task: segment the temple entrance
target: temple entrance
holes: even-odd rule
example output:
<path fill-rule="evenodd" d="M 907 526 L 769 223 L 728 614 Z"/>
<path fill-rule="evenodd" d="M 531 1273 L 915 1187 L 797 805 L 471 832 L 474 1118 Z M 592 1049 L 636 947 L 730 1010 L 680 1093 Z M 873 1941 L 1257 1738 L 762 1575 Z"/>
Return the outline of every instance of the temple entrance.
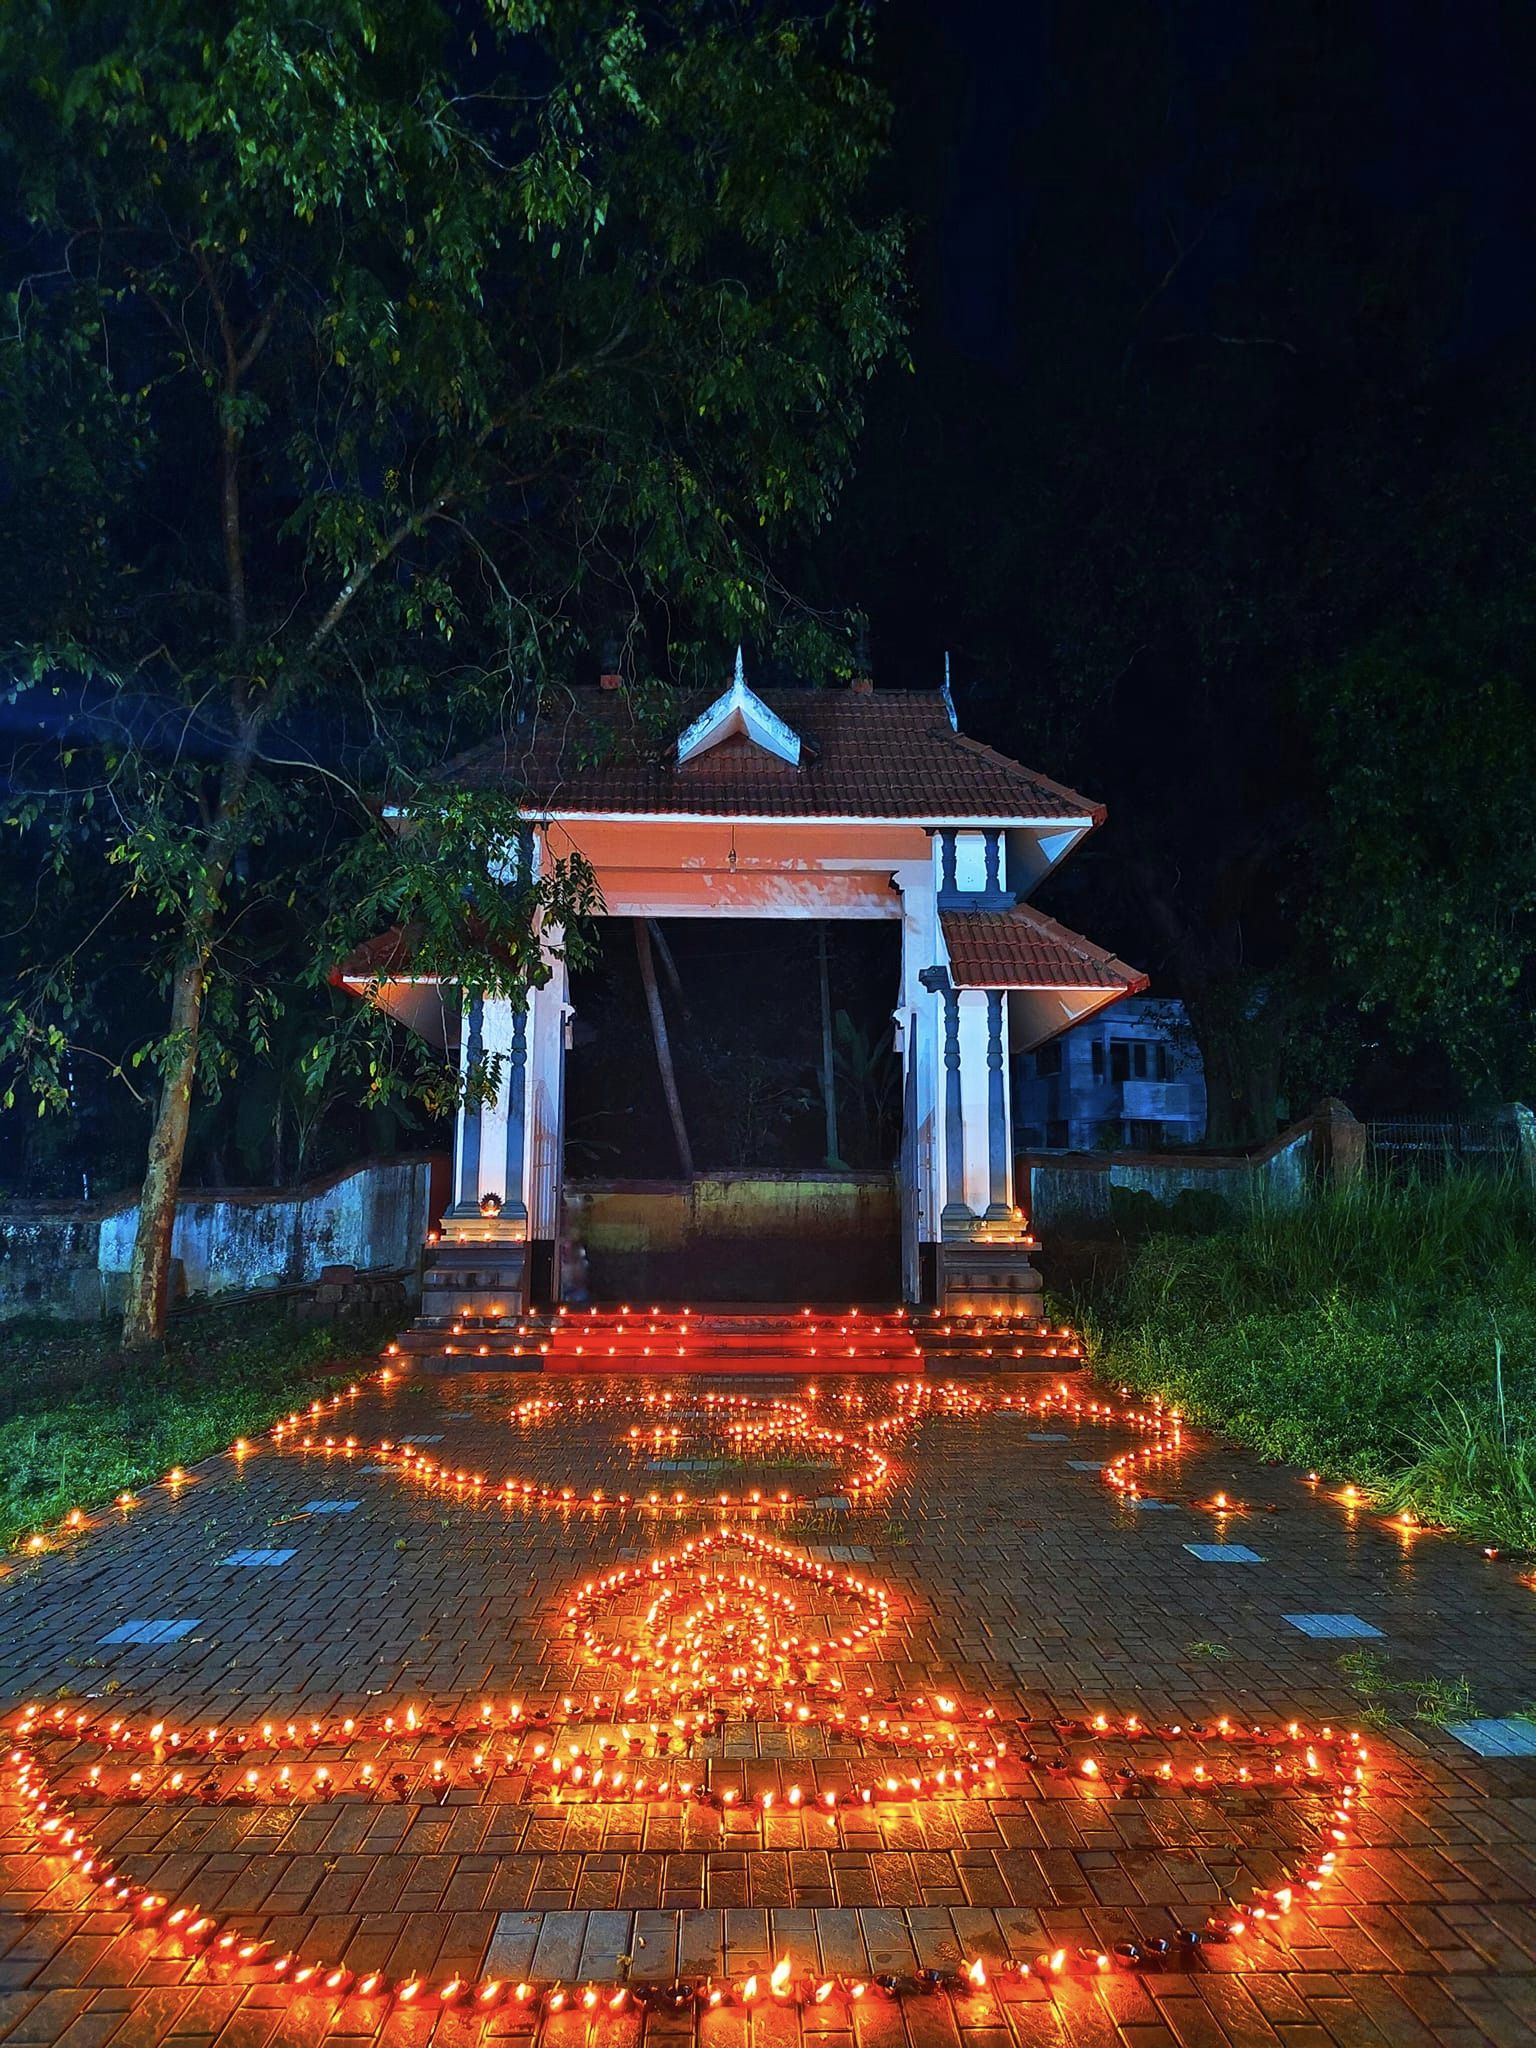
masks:
<path fill-rule="evenodd" d="M 570 979 L 572 1020 L 565 1072 L 562 1297 L 569 1304 L 633 1301 L 776 1304 L 894 1302 L 902 1297 L 899 1161 L 903 1086 L 892 1015 L 901 984 L 899 922 L 716 917 L 601 919 L 599 956 Z"/>
<path fill-rule="evenodd" d="M 617 934 L 605 979 L 574 988 L 560 931 L 540 931 L 546 974 L 525 993 L 467 989 L 451 1004 L 412 967 L 409 931 L 388 933 L 337 969 L 339 981 L 449 1048 L 467 1079 L 456 1128 L 452 1192 L 424 1279 L 423 1312 L 408 1348 L 448 1364 L 461 1357 L 556 1369 L 562 1361 L 686 1361 L 696 1330 L 613 1324 L 594 1345 L 575 1333 L 578 1305 L 595 1337 L 614 1297 L 781 1304 L 774 1331 L 736 1332 L 750 1351 L 781 1340 L 786 1303 L 900 1303 L 892 1322 L 921 1314 L 941 1336 L 983 1319 L 982 1352 L 1006 1333 L 1011 1357 L 1052 1356 L 1028 1221 L 1015 1204 L 1009 1060 L 1145 983 L 1145 977 L 1034 907 L 1029 895 L 1103 817 L 1100 806 L 961 735 L 949 689 L 879 694 L 865 675 L 845 689 L 752 690 L 738 650 L 733 680 L 678 707 L 664 731 L 645 725 L 615 673 L 454 765 L 465 787 L 515 790 L 530 822 L 508 843 L 506 868 L 579 857 Z M 869 1065 L 833 1138 L 825 1129 L 826 1014 L 849 1005 L 820 995 L 819 933 L 826 931 L 839 962 L 873 948 L 844 1041 L 845 1073 Z M 912 1357 L 912 1337 L 884 1328 L 876 1348 L 888 1367 Z M 669 1091 L 657 1060 L 658 1016 L 676 1043 Z M 861 1336 L 837 1327 L 839 1357 L 861 1352 Z M 604 1160 L 638 1162 L 640 1189 L 616 1172 Z M 791 1214 L 780 1246 L 766 1225 Z"/>

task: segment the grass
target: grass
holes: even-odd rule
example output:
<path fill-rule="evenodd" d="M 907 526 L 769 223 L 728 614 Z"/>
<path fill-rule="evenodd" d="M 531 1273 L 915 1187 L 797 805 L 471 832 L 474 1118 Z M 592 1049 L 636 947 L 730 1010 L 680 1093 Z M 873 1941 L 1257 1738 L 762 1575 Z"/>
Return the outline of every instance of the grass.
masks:
<path fill-rule="evenodd" d="M 1470 1681 L 1464 1674 L 1452 1679 L 1433 1676 L 1406 1677 L 1395 1674 L 1377 1652 L 1366 1649 L 1342 1654 L 1337 1661 L 1338 1670 L 1363 1705 L 1362 1720 L 1380 1729 L 1401 1718 L 1400 1703 L 1408 1704 L 1413 1720 L 1439 1727 L 1477 1717 L 1477 1705 Z"/>
<path fill-rule="evenodd" d="M 1097 1369 L 1143 1393 L 1155 1392 L 1262 1453 L 1365 1486 L 1378 1503 L 1513 1549 L 1536 1549 L 1536 1193 L 1517 1180 L 1457 1174 L 1424 1186 L 1364 1180 L 1347 1189 L 1326 1189 L 1289 1213 L 1262 1210 L 1206 1237 L 1156 1235 L 1142 1243 L 1121 1276 L 1077 1307 Z"/>
<path fill-rule="evenodd" d="M 118 1351 L 111 1330 L 26 1321 L 0 1325 L 6 1417 L 0 1424 L 0 1546 L 9 1547 L 76 1507 L 89 1510 L 109 1504 L 117 1492 L 158 1480 L 173 1465 L 191 1463 L 267 1426 L 302 1397 L 372 1361 L 382 1330 L 352 1328 L 342 1336 L 323 1326 L 295 1322 L 278 1310 L 245 1306 L 194 1311 L 174 1319 L 162 1357 L 151 1362 Z"/>

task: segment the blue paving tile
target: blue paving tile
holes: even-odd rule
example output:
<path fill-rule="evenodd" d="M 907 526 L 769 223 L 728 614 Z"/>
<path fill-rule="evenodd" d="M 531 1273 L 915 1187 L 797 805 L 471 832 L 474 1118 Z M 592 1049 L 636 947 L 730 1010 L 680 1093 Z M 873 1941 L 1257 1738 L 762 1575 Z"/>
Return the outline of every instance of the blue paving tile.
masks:
<path fill-rule="evenodd" d="M 444 1432 L 435 1433 L 418 1433 L 402 1435 L 398 1440 L 403 1443 L 416 1444 L 428 1444 L 444 1442 Z"/>
<path fill-rule="evenodd" d="M 180 1618 L 156 1620 L 133 1619 L 98 1640 L 101 1645 L 151 1645 L 172 1643 L 179 1640 L 201 1625 L 199 1618 Z"/>
<path fill-rule="evenodd" d="M 1104 1468 L 1105 1461 L 1073 1459 L 1067 1461 L 1068 1468 L 1081 1472 L 1101 1472 Z"/>
<path fill-rule="evenodd" d="M 1246 1564 L 1265 1562 L 1264 1558 L 1247 1546 L 1239 1544 L 1201 1543 L 1187 1543 L 1183 1547 L 1190 1553 L 1202 1561 L 1222 1563 Z"/>
<path fill-rule="evenodd" d="M 282 1565 L 297 1554 L 293 1548 L 246 1548 L 235 1550 L 222 1560 L 223 1565 L 238 1567 L 257 1567 Z"/>
<path fill-rule="evenodd" d="M 1068 1433 L 1044 1432 L 1030 1432 L 1027 1437 L 1028 1441 L 1034 1443 L 1051 1444 L 1064 1443 L 1070 1441 Z"/>
<path fill-rule="evenodd" d="M 1348 1613 L 1314 1613 L 1310 1614 L 1285 1614 L 1283 1619 L 1308 1637 L 1332 1639 L 1361 1638 L 1380 1638 L 1384 1632 L 1355 1615 Z"/>
<path fill-rule="evenodd" d="M 1177 1504 L 1150 1497 L 1137 1497 L 1130 1503 L 1135 1511 L 1171 1511 L 1177 1508 Z"/>
<path fill-rule="evenodd" d="M 1536 1722 L 1520 1717 L 1474 1719 L 1466 1722 L 1447 1724 L 1446 1732 L 1481 1756 L 1536 1756 Z"/>
<path fill-rule="evenodd" d="M 345 1514 L 355 1511 L 362 1503 L 357 1500 L 341 1500 L 328 1498 L 313 1500 L 305 1503 L 302 1511 L 309 1514 Z"/>

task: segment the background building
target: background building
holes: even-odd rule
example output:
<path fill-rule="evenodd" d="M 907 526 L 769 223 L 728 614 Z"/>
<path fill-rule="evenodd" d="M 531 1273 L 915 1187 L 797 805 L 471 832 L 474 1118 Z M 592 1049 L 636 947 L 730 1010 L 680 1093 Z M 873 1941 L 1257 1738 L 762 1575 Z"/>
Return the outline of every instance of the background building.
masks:
<path fill-rule="evenodd" d="M 1015 1125 L 1020 1149 L 1091 1150 L 1114 1148 L 1157 1149 L 1200 1142 L 1206 1126 L 1206 1090 L 1201 1057 L 1181 1002 L 1133 995 L 1116 1003 L 1111 1011 L 1069 1029 L 1016 1060 L 1013 1088 Z"/>

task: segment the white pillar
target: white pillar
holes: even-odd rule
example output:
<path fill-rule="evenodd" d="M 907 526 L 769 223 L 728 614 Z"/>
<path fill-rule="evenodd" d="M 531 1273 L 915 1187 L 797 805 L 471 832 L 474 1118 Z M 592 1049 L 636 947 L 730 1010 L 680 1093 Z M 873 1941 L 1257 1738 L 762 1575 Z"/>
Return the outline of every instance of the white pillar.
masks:
<path fill-rule="evenodd" d="M 1011 1222 L 1020 1219 L 1015 1197 L 1014 1146 L 1012 1119 L 1009 1005 L 1006 992 L 992 992 L 998 1043 L 989 1052 L 989 1074 L 994 1112 L 1000 1108 L 1000 1132 L 994 1114 L 993 1134 L 992 1193 L 988 1212 L 995 1220 L 999 1215 L 999 1202 L 1003 1213 Z"/>
<path fill-rule="evenodd" d="M 559 1231 L 563 1170 L 565 1050 L 571 1010 L 568 998 L 568 977 L 564 959 L 550 957 L 550 981 L 532 992 L 528 1039 L 528 1103 L 525 1183 L 529 1239 L 552 1249 Z"/>
<path fill-rule="evenodd" d="M 944 958 L 937 916 L 935 871 L 931 860 L 900 863 L 893 876 L 902 901 L 902 944 L 900 1003 L 895 1015 L 899 1028 L 904 1081 L 915 1065 L 915 1127 L 911 1137 L 911 1162 L 916 1181 L 917 1233 L 920 1242 L 933 1243 L 940 1237 L 939 1215 L 943 1204 L 942 1058 L 945 1000 L 919 978 Z"/>
<path fill-rule="evenodd" d="M 452 1199 L 445 1214 L 448 1218 L 478 1215 L 481 1186 L 481 1103 L 462 1096 L 456 1114 Z M 462 991 L 459 1054 L 460 1079 L 462 1084 L 484 1055 L 484 1002 L 478 991 Z"/>
<path fill-rule="evenodd" d="M 483 1106 L 480 1127 L 480 1195 L 495 1192 L 501 1199 L 504 1236 L 526 1235 L 526 1153 L 529 999 L 487 998 L 484 1007 L 485 1056 L 498 1062 L 497 1098 Z"/>
<path fill-rule="evenodd" d="M 981 989 L 961 988 L 958 999 L 963 1166 L 961 1178 L 963 1206 L 975 1220 L 983 1217 L 990 1201 L 990 1141 L 988 1047 L 988 991 Z"/>

